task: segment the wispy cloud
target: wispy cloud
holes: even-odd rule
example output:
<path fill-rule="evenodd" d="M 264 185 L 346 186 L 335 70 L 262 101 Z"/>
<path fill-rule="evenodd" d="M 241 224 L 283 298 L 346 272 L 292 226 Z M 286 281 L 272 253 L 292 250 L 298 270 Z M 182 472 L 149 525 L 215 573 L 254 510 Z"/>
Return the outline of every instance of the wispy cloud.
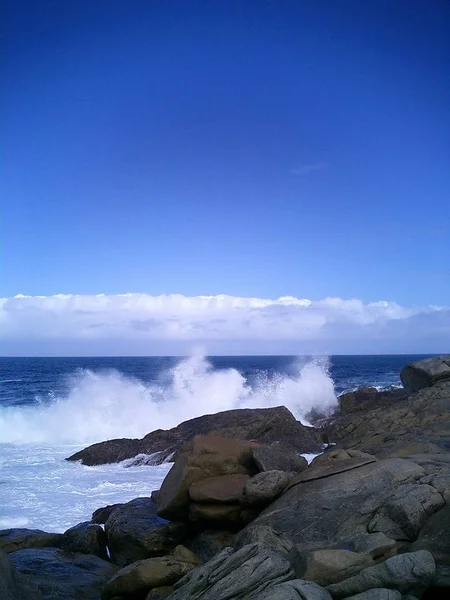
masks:
<path fill-rule="evenodd" d="M 316 171 L 326 170 L 329 166 L 329 162 L 318 162 L 320 163 L 308 164 L 301 164 L 290 170 L 291 174 L 295 175 L 304 176 Z"/>
<path fill-rule="evenodd" d="M 386 301 L 365 303 L 357 299 L 328 298 L 315 301 L 293 297 L 274 299 L 220 295 L 190 297 L 178 294 L 155 296 L 144 294 L 101 295 L 20 296 L 0 299 L 0 354 L 52 353 L 56 354 L 79 353 L 164 354 L 184 354 L 195 343 L 205 344 L 209 353 L 297 352 L 376 352 L 443 351 L 450 338 L 450 307 L 408 307 Z M 420 348 L 421 339 L 427 339 L 427 348 Z"/>

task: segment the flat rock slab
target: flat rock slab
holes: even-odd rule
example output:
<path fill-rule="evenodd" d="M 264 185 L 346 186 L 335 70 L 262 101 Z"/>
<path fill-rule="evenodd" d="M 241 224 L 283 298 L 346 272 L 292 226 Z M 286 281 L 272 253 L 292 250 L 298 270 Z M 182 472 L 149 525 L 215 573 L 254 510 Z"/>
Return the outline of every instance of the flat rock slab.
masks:
<path fill-rule="evenodd" d="M 328 463 L 313 465 L 310 466 L 297 476 L 293 478 L 287 487 L 289 489 L 301 483 L 314 480 L 326 478 L 341 473 L 362 467 L 363 466 L 376 462 L 377 458 L 374 457 L 370 458 L 359 458 L 338 460 Z"/>
<path fill-rule="evenodd" d="M 7 553 L 15 552 L 15 551 L 28 548 L 58 547 L 62 539 L 62 534 L 49 533 L 39 530 L 21 529 L 12 529 L 0 530 L 0 549 Z"/>

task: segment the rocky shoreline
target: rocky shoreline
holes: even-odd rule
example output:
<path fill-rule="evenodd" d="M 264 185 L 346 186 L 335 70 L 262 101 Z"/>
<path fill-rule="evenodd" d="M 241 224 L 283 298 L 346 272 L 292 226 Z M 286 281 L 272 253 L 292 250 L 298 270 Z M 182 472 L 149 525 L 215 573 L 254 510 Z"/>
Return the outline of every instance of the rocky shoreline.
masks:
<path fill-rule="evenodd" d="M 340 396 L 337 410 L 331 415 L 310 415 L 315 427 L 304 427 L 285 407 L 237 410 L 196 418 L 167 431 L 157 430 L 138 440 L 114 440 L 95 444 L 68 458 L 92 465 L 129 460 L 131 464 L 156 464 L 170 460 L 173 464 L 161 487 L 149 497 L 95 510 L 90 522 L 82 523 L 61 534 L 22 529 L 0 530 L 0 600 L 200 600 L 403 600 L 447 598 L 450 588 L 450 355 L 411 363 L 401 373 L 404 389 L 379 392 L 373 388 L 363 388 Z M 309 465 L 300 453 L 319 454 Z"/>

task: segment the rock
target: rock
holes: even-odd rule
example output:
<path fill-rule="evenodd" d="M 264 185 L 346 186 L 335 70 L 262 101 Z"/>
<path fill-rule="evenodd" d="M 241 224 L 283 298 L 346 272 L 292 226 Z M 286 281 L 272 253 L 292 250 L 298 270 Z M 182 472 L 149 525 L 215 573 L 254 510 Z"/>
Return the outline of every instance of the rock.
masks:
<path fill-rule="evenodd" d="M 344 415 L 351 413 L 358 412 L 386 405 L 391 405 L 395 402 L 403 400 L 407 397 L 406 391 L 402 388 L 398 389 L 383 390 L 379 391 L 374 387 L 362 387 L 353 391 L 342 394 L 338 397 L 338 402 L 339 406 L 338 410 L 339 414 Z"/>
<path fill-rule="evenodd" d="M 376 588 L 387 588 L 397 590 L 403 594 L 409 593 L 421 595 L 433 579 L 435 572 L 435 565 L 433 557 L 428 551 L 421 550 L 416 552 L 395 556 L 378 565 L 366 568 L 357 575 L 335 584 L 329 585 L 327 589 L 335 600 L 338 600 Z"/>
<path fill-rule="evenodd" d="M 252 452 L 252 457 L 257 467 L 260 472 L 277 470 L 286 472 L 301 473 L 308 465 L 307 460 L 296 452 L 287 448 L 275 446 L 255 448 Z"/>
<path fill-rule="evenodd" d="M 106 522 L 105 529 L 112 561 L 121 567 L 139 560 L 171 553 L 176 546 L 184 540 L 186 533 L 186 528 L 183 524 L 169 522 L 159 517 L 156 512 L 156 507 L 150 498 L 138 498 L 114 510 Z"/>
<path fill-rule="evenodd" d="M 60 549 L 52 548 L 40 548 L 38 549 L 25 549 L 14 552 L 9 555 L 11 562 L 19 573 L 24 573 L 39 590 L 41 595 L 41 600 L 98 600 L 104 586 L 117 570 L 115 566 L 95 556 L 80 554 L 67 554 Z"/>
<path fill-rule="evenodd" d="M 362 534 L 367 534 L 367 527 L 373 516 L 393 493 L 399 484 L 411 483 L 421 478 L 424 473 L 423 468 L 408 460 L 402 459 L 390 459 L 374 462 L 346 471 L 341 471 L 331 476 L 308 480 L 291 487 L 280 497 L 262 511 L 260 515 L 243 530 L 247 532 L 257 526 L 268 526 L 297 545 L 299 551 L 335 547 Z M 351 459 L 343 462 L 350 463 L 361 459 Z"/>
<path fill-rule="evenodd" d="M 154 459 L 162 463 L 177 458 L 177 453 L 183 445 L 191 440 L 197 435 L 206 435 L 213 434 L 232 439 L 253 440 L 265 445 L 277 444 L 297 452 L 320 452 L 320 447 L 311 431 L 297 420 L 287 408 L 281 407 L 258 409 L 238 409 L 200 417 L 184 422 L 170 430 L 158 430 L 150 433 L 141 439 L 118 439 L 97 443 L 86 448 L 68 458 L 73 461 L 79 460 L 88 466 L 118 462 L 143 454 L 150 455 L 158 453 Z"/>
<path fill-rule="evenodd" d="M 450 565 L 450 505 L 446 505 L 429 519 L 421 530 L 418 538 L 412 546 L 411 550 L 429 550 L 437 562 L 446 565 Z"/>
<path fill-rule="evenodd" d="M 270 585 L 275 585 L 293 578 L 294 574 L 288 561 L 271 549 L 258 544 L 251 544 L 234 552 L 231 548 L 225 549 L 205 564 L 192 571 L 175 585 L 170 600 L 221 600 L 232 599 L 259 600 L 263 591 Z"/>
<path fill-rule="evenodd" d="M 168 598 L 173 591 L 173 586 L 162 586 L 153 589 L 149 592 L 145 599 L 146 600 L 163 600 L 166 598 Z"/>
<path fill-rule="evenodd" d="M 235 474 L 233 475 L 225 475 L 217 477 L 212 477 L 193 483 L 189 488 L 189 496 L 192 501 L 202 503 L 234 503 L 239 501 L 242 496 L 244 485 L 250 477 L 245 474 Z"/>
<path fill-rule="evenodd" d="M 300 483 L 316 479 L 320 479 L 358 468 L 376 461 L 376 457 L 353 450 L 342 450 L 338 449 L 329 451 L 315 458 L 309 466 L 300 474 L 291 479 L 288 488 L 292 487 Z"/>
<path fill-rule="evenodd" d="M 298 579 L 289 581 L 269 587 L 258 597 L 258 600 L 332 600 L 330 594 L 323 588 L 317 584 L 309 581 L 301 580 Z"/>
<path fill-rule="evenodd" d="M 354 535 L 349 540 L 345 540 L 342 544 L 342 546 L 351 551 L 367 555 L 375 561 L 385 560 L 396 554 L 396 541 L 387 537 L 383 532 L 367 533 L 363 533 Z"/>
<path fill-rule="evenodd" d="M 98 509 L 93 512 L 91 519 L 92 524 L 105 524 L 109 517 L 116 508 L 122 507 L 126 504 L 122 503 L 116 503 L 118 504 L 109 505 Z"/>
<path fill-rule="evenodd" d="M 239 440 L 232 440 L 215 436 L 196 436 L 192 442 L 191 450 L 188 454 L 177 459 L 164 480 L 158 495 L 158 514 L 162 517 L 170 519 L 186 519 L 190 499 L 189 490 L 194 483 L 213 477 L 228 475 L 248 475 L 248 467 L 251 462 L 251 451 L 255 447 L 255 443 Z"/>
<path fill-rule="evenodd" d="M 191 503 L 189 506 L 189 519 L 194 522 L 201 521 L 224 523 L 241 523 L 241 514 L 242 510 L 240 505 L 222 504 L 203 504 Z"/>
<path fill-rule="evenodd" d="M 412 394 L 424 388 L 431 387 L 436 383 L 445 380 L 450 381 L 450 355 L 440 356 L 421 360 L 411 363 L 403 368 L 400 375 L 404 387 L 408 394 Z"/>
<path fill-rule="evenodd" d="M 63 534 L 61 542 L 61 547 L 67 551 L 76 553 L 91 554 L 108 561 L 106 546 L 106 536 L 104 530 L 100 525 L 96 525 L 89 522 L 83 522 L 69 529 Z"/>
<path fill-rule="evenodd" d="M 193 552 L 186 547 L 182 545 L 178 545 L 173 552 L 173 556 L 178 559 L 186 562 L 190 562 L 196 566 L 202 564 L 201 559 Z"/>
<path fill-rule="evenodd" d="M 125 567 L 119 571 L 109 580 L 104 589 L 101 596 L 102 600 L 109 600 L 116 596 L 134 596 L 142 594 L 145 598 L 145 593 L 151 589 L 163 586 L 170 586 L 190 572 L 195 567 L 192 563 L 179 560 L 173 557 L 166 556 L 137 561 Z"/>
<path fill-rule="evenodd" d="M 322 586 L 325 586 L 342 581 L 357 574 L 368 566 L 373 565 L 373 563 L 369 556 L 345 550 L 335 549 L 324 549 L 300 553 L 296 575 L 302 579 L 314 582 Z"/>
<path fill-rule="evenodd" d="M 243 488 L 242 503 L 246 505 L 266 505 L 282 494 L 292 477 L 291 475 L 282 471 L 275 471 L 268 471 L 257 474 L 246 482 Z"/>
<path fill-rule="evenodd" d="M 27 548 L 58 547 L 62 538 L 62 534 L 48 533 L 40 530 L 20 529 L 7 529 L 3 530 L 0 530 L 0 549 L 7 553 Z"/>
<path fill-rule="evenodd" d="M 350 597 L 345 600 L 402 600 L 402 594 L 396 590 L 385 588 L 378 588 L 376 589 L 372 589 Z"/>
<path fill-rule="evenodd" d="M 368 532 L 382 532 L 392 539 L 399 540 L 414 541 L 417 537 L 420 530 L 430 516 L 441 508 L 445 503 L 441 494 L 433 487 L 429 485 L 405 484 L 397 487 L 386 500 L 385 504 L 378 510 L 370 522 L 368 528 Z"/>
<path fill-rule="evenodd" d="M 36 587 L 31 584 L 26 577 L 17 573 L 5 552 L 0 551 L 0 596 L 1 600 L 39 600 L 39 593 Z"/>
<path fill-rule="evenodd" d="M 225 548 L 233 545 L 234 534 L 227 530 L 215 530 L 205 530 L 196 535 L 189 544 L 189 549 L 200 558 L 202 562 L 207 562 Z"/>
<path fill-rule="evenodd" d="M 258 543 L 265 547 L 269 547 L 281 555 L 288 559 L 292 566 L 296 569 L 298 561 L 298 555 L 296 547 L 293 542 L 277 533 L 271 527 L 261 525 L 241 530 L 235 537 L 233 545 L 236 550 L 253 543 Z"/>

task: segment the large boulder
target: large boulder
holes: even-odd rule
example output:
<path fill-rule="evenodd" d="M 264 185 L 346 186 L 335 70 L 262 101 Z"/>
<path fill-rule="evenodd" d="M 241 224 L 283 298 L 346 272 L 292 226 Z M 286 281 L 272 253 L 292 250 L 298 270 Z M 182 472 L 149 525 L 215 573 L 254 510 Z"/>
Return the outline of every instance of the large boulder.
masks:
<path fill-rule="evenodd" d="M 211 415 L 206 415 L 184 422 L 170 430 L 157 430 L 148 434 L 143 439 L 116 439 L 94 444 L 69 457 L 71 461 L 81 460 L 84 465 L 95 465 L 119 462 L 142 454 L 153 455 L 147 464 L 159 464 L 177 457 L 177 452 L 197 435 L 219 435 L 230 439 L 253 440 L 263 445 L 279 444 L 296 452 L 320 452 L 320 447 L 313 433 L 298 421 L 286 407 L 282 406 L 272 408 L 231 410 Z"/>
<path fill-rule="evenodd" d="M 63 550 L 54 548 L 40 548 L 38 549 L 25 549 L 14 552 L 9 555 L 11 562 L 18 572 L 26 575 L 33 584 L 40 590 L 41 600 L 99 600 L 102 590 L 107 582 L 117 571 L 117 567 L 93 555 L 65 553 Z"/>
<path fill-rule="evenodd" d="M 433 557 L 429 552 L 423 550 L 395 556 L 378 565 L 366 568 L 358 574 L 339 583 L 329 585 L 327 589 L 335 600 L 346 598 L 376 588 L 385 588 L 397 590 L 403 594 L 409 593 L 420 596 L 426 589 L 433 579 L 435 572 L 435 565 Z"/>
<path fill-rule="evenodd" d="M 165 586 L 170 586 L 179 580 L 192 570 L 195 566 L 190 562 L 182 561 L 173 557 L 161 557 L 138 561 L 131 564 L 117 572 L 108 582 L 105 587 L 102 594 L 102 600 L 107 600 L 118 596 L 133 597 L 140 596 L 145 597 L 146 593 L 153 588 Z"/>
<path fill-rule="evenodd" d="M 230 548 L 224 550 L 205 564 L 192 571 L 175 585 L 170 600 L 224 600 L 228 599 L 239 600 L 259 600 L 262 594 L 269 586 L 293 579 L 294 573 L 289 562 L 283 557 L 271 549 L 256 543 L 242 548 L 236 551 Z"/>
<path fill-rule="evenodd" d="M 268 526 L 278 533 L 294 542 L 300 551 L 332 547 L 346 549 L 352 539 L 367 534 L 367 528 L 373 517 L 385 504 L 400 484 L 415 483 L 420 486 L 419 480 L 424 474 L 423 468 L 409 460 L 401 459 L 393 459 L 371 462 L 357 466 L 361 458 L 336 461 L 337 473 L 328 472 L 328 475 L 298 482 L 287 489 L 284 494 L 270 505 L 249 525 L 244 530 L 251 540 L 251 530 L 262 525 Z M 342 471 L 343 463 L 348 463 L 349 468 L 354 460 L 357 465 Z M 322 469 L 325 465 L 319 464 L 317 469 Z M 308 468 L 298 478 L 307 473 Z"/>
<path fill-rule="evenodd" d="M 303 471 L 308 465 L 307 460 L 297 452 L 288 448 L 276 446 L 264 446 L 256 448 L 252 451 L 252 457 L 257 467 L 260 472 L 278 470 L 286 472 L 299 473 Z"/>
<path fill-rule="evenodd" d="M 20 529 L 8 529 L 4 530 L 0 530 L 0 549 L 7 553 L 27 548 L 58 547 L 62 539 L 62 534 L 48 533 L 40 530 Z"/>
<path fill-rule="evenodd" d="M 239 502 L 242 497 L 244 486 L 249 478 L 248 474 L 233 474 L 207 478 L 189 485 L 189 497 L 193 502 L 206 503 L 224 503 L 226 504 Z"/>
<path fill-rule="evenodd" d="M 222 438 L 218 436 L 196 436 L 190 445 L 190 452 L 178 458 L 165 478 L 158 495 L 157 502 L 158 514 L 162 517 L 170 519 L 186 519 L 190 500 L 189 489 L 195 484 L 210 478 L 233 475 L 248 475 L 252 466 L 252 458 L 251 453 L 256 444 L 252 442 Z M 235 491 L 235 482 L 232 489 Z"/>
<path fill-rule="evenodd" d="M 4 552 L 0 550 L 0 596 L 1 600 L 40 600 L 40 596 L 37 587 L 32 584 L 25 576 L 18 574 L 9 559 L 8 555 Z"/>
<path fill-rule="evenodd" d="M 410 395 L 424 388 L 431 387 L 436 383 L 445 380 L 450 382 L 450 355 L 444 355 L 446 356 L 434 357 L 413 362 L 404 367 L 401 372 L 400 376 L 405 389 Z"/>
<path fill-rule="evenodd" d="M 103 528 L 99 525 L 93 524 L 89 522 L 83 522 L 67 530 L 63 535 L 61 541 L 61 547 L 65 550 L 69 552 L 81 553 L 94 555 L 108 561 L 106 545 L 106 536 Z"/>
<path fill-rule="evenodd" d="M 406 399 L 407 394 L 403 388 L 397 388 L 386 390 L 379 390 L 374 387 L 362 387 L 355 390 L 343 393 L 338 398 L 338 412 L 342 415 L 361 411 L 381 406 L 389 405 L 395 402 Z"/>
<path fill-rule="evenodd" d="M 175 547 L 183 541 L 186 535 L 186 528 L 183 524 L 169 522 L 158 516 L 156 506 L 150 498 L 138 498 L 113 510 L 106 522 L 105 527 L 111 559 L 117 565 L 124 566 L 136 561 L 170 553 Z"/>

